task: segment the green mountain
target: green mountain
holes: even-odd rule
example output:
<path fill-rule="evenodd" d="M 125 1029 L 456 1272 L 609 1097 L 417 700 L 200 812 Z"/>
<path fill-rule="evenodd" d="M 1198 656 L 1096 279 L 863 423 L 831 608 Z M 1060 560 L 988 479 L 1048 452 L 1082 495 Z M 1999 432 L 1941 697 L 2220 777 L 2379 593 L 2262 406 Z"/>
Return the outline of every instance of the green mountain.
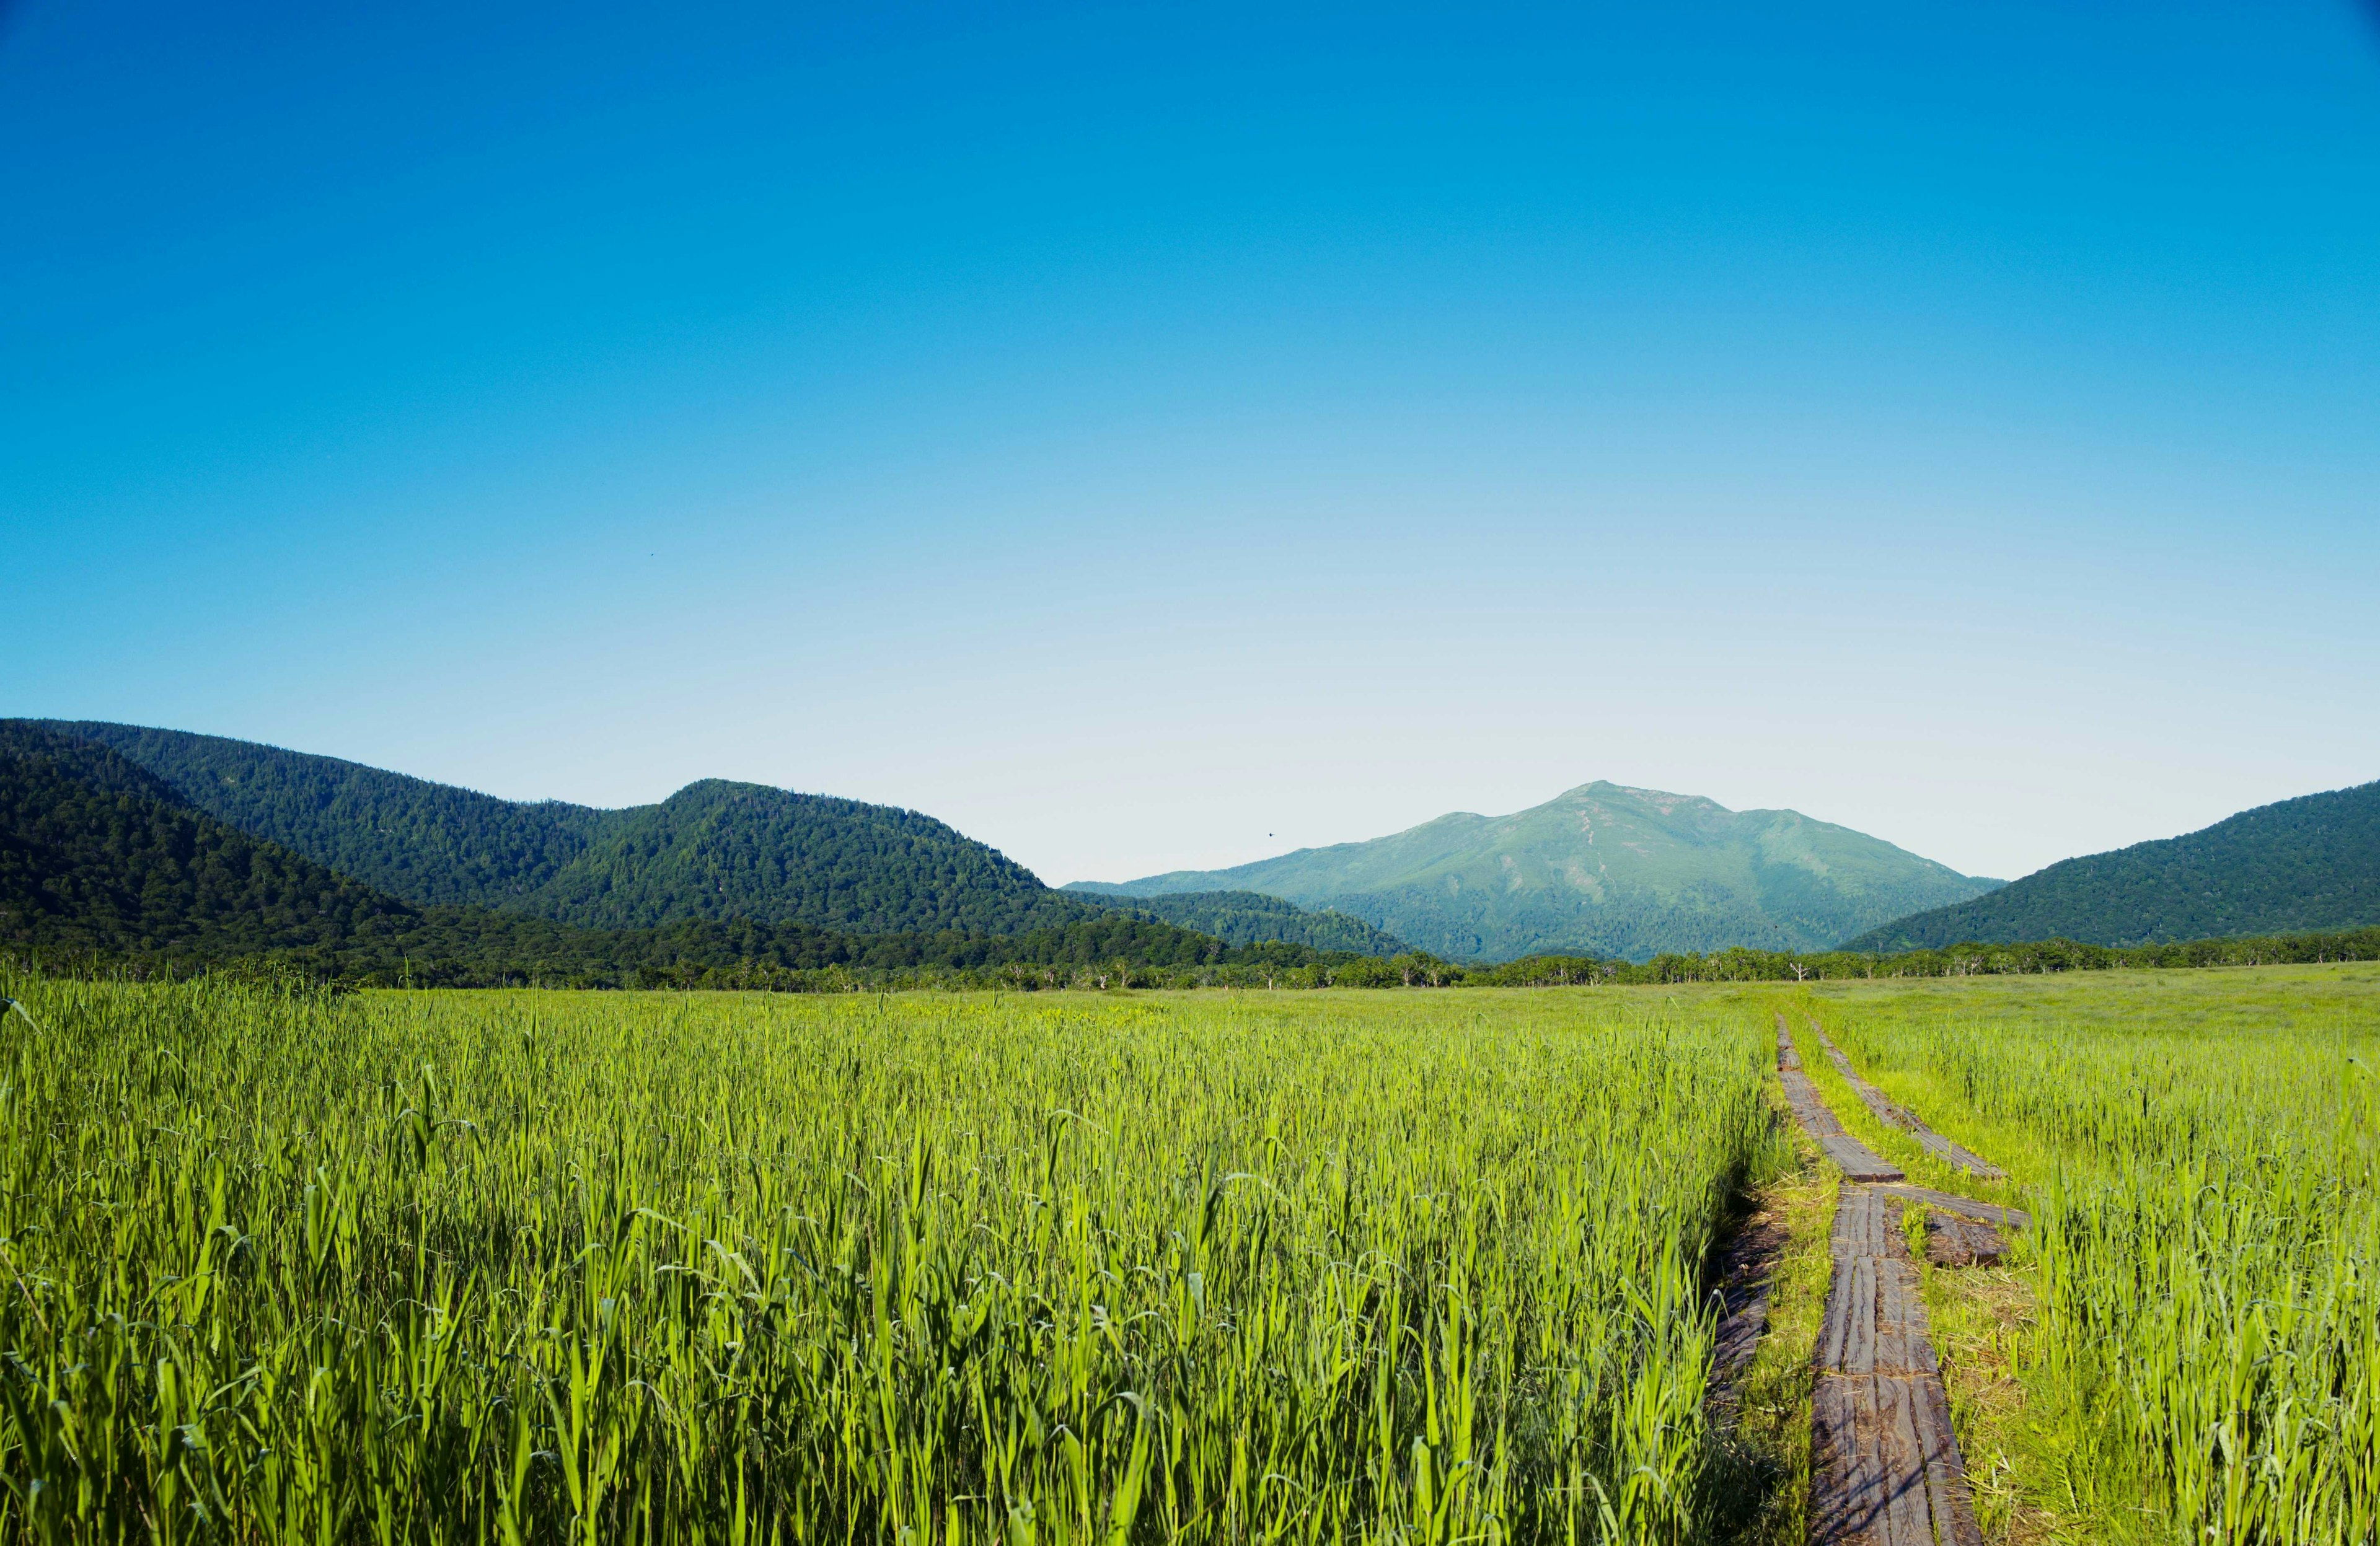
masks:
<path fill-rule="evenodd" d="M 417 905 L 475 904 L 592 928 L 649 927 L 677 919 L 744 919 L 862 934 L 939 932 L 1019 934 L 1091 918 L 1084 902 L 1051 890 L 1021 865 L 920 813 L 718 779 L 693 783 L 658 804 L 607 811 L 557 802 L 514 802 L 346 761 L 219 737 L 97 722 L 41 721 L 44 730 L 111 748 L 217 819 Z"/>
<path fill-rule="evenodd" d="M 882 968 L 1235 963 L 1303 964 L 1315 953 L 1293 947 L 1242 948 L 1129 911 L 1089 907 L 1066 924 L 1019 933 L 905 932 L 854 936 L 796 923 L 682 919 L 658 927 L 602 931 L 465 904 L 411 905 L 194 808 L 171 785 L 107 747 L 26 721 L 0 721 L 0 947 L 189 969 L 234 960 L 270 959 L 310 972 L 382 981 L 467 984 L 546 979 L 624 986 L 722 970 L 765 981 L 766 972 L 830 967 Z"/>
<path fill-rule="evenodd" d="M 1336 911 L 1311 912 L 1281 899 L 1250 891 L 1221 891 L 1130 897 L 1069 888 L 1095 905 L 1124 908 L 1173 924 L 1220 937 L 1234 946 L 1277 941 L 1329 952 L 1342 952 L 1387 958 L 1409 952 L 1413 947 L 1356 917 Z"/>
<path fill-rule="evenodd" d="M 19 722 L 0 724 L 0 939 L 20 944 L 105 952 L 241 954 L 391 933 L 415 919 L 415 910 L 274 844 L 261 842 L 188 807 L 162 781 L 104 748 Z"/>
<path fill-rule="evenodd" d="M 1790 811 L 1730 811 L 1706 799 L 1597 782 L 1570 791 L 1543 805 L 1501 817 L 1455 813 L 1388 838 L 1302 851 L 1218 872 L 1177 872 L 1117 885 L 1086 884 L 1074 888 L 1145 900 L 1167 893 L 1245 889 L 1348 913 L 1427 950 L 1458 960 L 1504 960 L 1536 953 L 1617 956 L 1640 961 L 1663 951 L 1707 951 L 1736 945 L 1770 949 L 1815 950 L 1911 911 L 1966 900 L 2000 883 L 1963 876 L 1874 838 Z"/>
<path fill-rule="evenodd" d="M 2193 833 L 2055 864 L 1985 897 L 1917 913 L 1863 934 L 1849 948 L 1882 950 L 2064 938 L 2098 945 L 2119 946 L 2252 935 L 2276 935 L 2380 924 L 2380 781 L 2253 808 Z"/>

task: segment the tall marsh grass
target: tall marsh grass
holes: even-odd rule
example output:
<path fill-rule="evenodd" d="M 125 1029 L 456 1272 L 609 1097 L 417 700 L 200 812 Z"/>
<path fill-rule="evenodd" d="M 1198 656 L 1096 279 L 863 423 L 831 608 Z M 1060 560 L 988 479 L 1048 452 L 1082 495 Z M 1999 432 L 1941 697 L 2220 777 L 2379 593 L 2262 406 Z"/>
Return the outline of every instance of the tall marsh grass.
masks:
<path fill-rule="evenodd" d="M 1705 1251 L 1732 1187 L 1782 1155 L 1759 1093 L 1772 1036 L 1760 1012 L 1681 1011 L 1578 993 L 1012 1000 L 940 996 L 824 999 L 546 994 L 371 994 L 335 1001 L 239 985 L 18 983 L 33 1018 L 0 1023 L 0 1540 L 299 1542 L 1686 1540 L 1704 1516 Z"/>
<path fill-rule="evenodd" d="M 2380 1537 L 2380 971 L 2351 967 L 2289 969 L 1830 996 L 1819 1011 L 1834 1034 L 1877 1081 L 1948 1131 L 2008 1165 L 2027 1186 L 2038 1226 L 2024 1246 L 2039 1309 L 2030 1369 L 2043 1407 L 2067 1427 L 2058 1447 L 2105 1507 L 2146 1506 L 2153 1538 L 2226 1542 L 2367 1542 Z"/>

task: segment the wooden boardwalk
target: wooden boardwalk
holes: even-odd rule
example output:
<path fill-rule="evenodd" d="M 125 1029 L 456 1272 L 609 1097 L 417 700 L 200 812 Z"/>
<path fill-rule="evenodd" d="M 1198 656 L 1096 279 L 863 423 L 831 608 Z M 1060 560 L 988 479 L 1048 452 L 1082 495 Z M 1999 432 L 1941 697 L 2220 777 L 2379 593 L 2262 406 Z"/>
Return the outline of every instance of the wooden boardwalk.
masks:
<path fill-rule="evenodd" d="M 1867 1182 L 1898 1182 L 1905 1179 L 1904 1172 L 1877 1156 L 1866 1145 L 1847 1132 L 1823 1101 L 1802 1066 L 1783 1015 L 1778 1017 L 1779 1070 L 1786 1097 L 1798 1120 L 1825 1153 L 1851 1180 Z"/>
<path fill-rule="evenodd" d="M 1815 1351 L 1809 1541 L 1821 1546 L 1982 1546 L 1924 1306 L 1920 1276 L 1900 1226 L 1907 1201 L 1986 1206 L 1902 1184 L 1903 1176 L 1844 1132 L 1801 1068 L 1784 1018 L 1778 1021 L 1780 1073 L 1790 1104 L 1812 1138 L 1845 1172 L 1830 1241 L 1831 1275 L 1824 1322 Z M 1949 1232 L 1954 1237 L 1970 1222 L 1960 1218 Z"/>
<path fill-rule="evenodd" d="M 1846 1057 L 1813 1020 L 1812 1026 L 1829 1059 L 1865 1105 L 1882 1123 L 1909 1131 L 1923 1147 L 1959 1169 L 1984 1178 L 2001 1179 L 2005 1172 L 1934 1130 L 1910 1111 L 1893 1102 L 1854 1071 Z"/>
<path fill-rule="evenodd" d="M 1848 1180 L 1842 1185 L 1830 1247 L 1832 1277 L 1815 1358 L 1809 1540 L 1828 1546 L 1981 1546 L 1981 1538 L 1934 1350 L 1916 1266 L 1900 1234 L 1899 1200 Z"/>

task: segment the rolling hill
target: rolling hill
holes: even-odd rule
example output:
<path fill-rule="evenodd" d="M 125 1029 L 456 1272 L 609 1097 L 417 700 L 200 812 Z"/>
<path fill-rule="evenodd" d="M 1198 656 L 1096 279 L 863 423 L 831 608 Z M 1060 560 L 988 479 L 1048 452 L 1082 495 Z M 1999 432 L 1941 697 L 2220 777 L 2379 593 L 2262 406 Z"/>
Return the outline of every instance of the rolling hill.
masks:
<path fill-rule="evenodd" d="M 337 759 L 220 737 L 99 722 L 6 720 L 111 748 L 214 818 L 416 905 L 470 904 L 595 928 L 647 927 L 679 919 L 743 919 L 864 934 L 949 931 L 1014 934 L 1068 924 L 1095 916 L 1082 900 L 1050 889 L 1024 867 L 925 815 L 895 808 L 713 779 L 690 785 L 657 804 L 608 811 L 558 802 L 515 802 Z"/>
<path fill-rule="evenodd" d="M 317 946 L 351 938 L 391 936 L 418 920 L 416 910 L 279 846 L 258 840 L 188 807 L 162 781 L 103 747 L 20 723 L 0 724 L 0 940 L 40 947 L 107 952 L 225 955 Z"/>
<path fill-rule="evenodd" d="M 193 969 L 236 960 L 273 960 L 313 976 L 464 985 L 540 980 L 614 986 L 684 980 L 709 970 L 750 974 L 831 967 L 889 968 L 1100 964 L 1191 965 L 1254 960 L 1293 966 L 1315 956 L 1294 946 L 1249 950 L 1131 911 L 1088 906 L 1063 924 L 1009 934 L 953 931 L 845 934 L 804 924 L 682 918 L 656 927 L 600 930 L 462 903 L 410 904 L 194 808 L 169 784 L 107 747 L 22 720 L 0 722 L 0 947 L 156 968 Z"/>
<path fill-rule="evenodd" d="M 1244 889 L 1350 914 L 1415 946 L 1456 960 L 1504 960 L 1533 953 L 1577 953 L 1645 960 L 1658 952 L 1714 950 L 1734 945 L 1779 949 L 1819 949 L 1900 915 L 1971 898 L 2000 883 L 1961 875 L 1874 838 L 1791 811 L 1730 811 L 1707 799 L 1597 782 L 1572 789 L 1543 805 L 1501 817 L 1455 813 L 1390 837 L 1298 852 L 1220 871 L 1171 873 L 1119 884 L 1082 883 L 1069 889 L 1145 900 L 1170 893 Z"/>
<path fill-rule="evenodd" d="M 1886 950 L 2060 938 L 2112 946 L 2350 928 L 2380 924 L 2380 781 L 2252 808 L 2193 833 L 2058 863 L 1983 897 L 1915 913 L 1862 934 L 1851 948 Z"/>

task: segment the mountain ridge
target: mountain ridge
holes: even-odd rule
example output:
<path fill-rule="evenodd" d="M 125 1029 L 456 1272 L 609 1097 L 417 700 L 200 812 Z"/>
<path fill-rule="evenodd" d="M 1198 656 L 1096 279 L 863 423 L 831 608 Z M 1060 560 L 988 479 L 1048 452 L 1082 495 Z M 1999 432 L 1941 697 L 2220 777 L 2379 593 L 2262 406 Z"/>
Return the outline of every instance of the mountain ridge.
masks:
<path fill-rule="evenodd" d="M 2380 924 L 2380 780 L 2254 806 L 2195 831 L 2058 862 L 1985 896 L 1912 914 L 1866 932 L 1849 943 L 1850 948 L 1885 950 L 2059 938 L 2111 947 L 2190 939 L 2300 933 Z"/>
<path fill-rule="evenodd" d="M 1453 959 L 1500 960 L 1538 952 L 1596 954 L 1642 960 L 1658 952 L 1706 950 L 1738 944 L 1765 948 L 1819 949 L 1912 910 L 1907 903 L 1961 901 L 1999 883 L 1961 874 L 1867 835 L 1789 810 L 1732 811 L 1707 798 L 1594 780 L 1509 816 L 1451 812 L 1384 838 L 1305 849 L 1220 871 L 1177 871 L 1121 883 L 1079 883 L 1073 888 L 1128 897 L 1197 890 L 1245 889 L 1346 912 L 1425 949 Z"/>
<path fill-rule="evenodd" d="M 458 902 L 415 906 L 193 807 L 172 785 L 107 746 L 20 720 L 0 720 L 0 948 L 66 953 L 155 971 L 265 961 L 315 978 L 474 986 L 558 980 L 584 985 L 682 985 L 693 977 L 726 972 L 728 986 L 783 982 L 783 973 L 824 968 L 892 969 L 935 967 L 1250 964 L 1293 967 L 1319 958 L 1298 946 L 1242 947 L 1126 909 L 1094 909 L 1065 924 L 1003 936 L 950 931 L 849 935 L 805 924 L 682 918 L 657 927 L 604 931 Z"/>
<path fill-rule="evenodd" d="M 417 905 L 473 904 L 594 928 L 648 927 L 683 918 L 803 924 L 854 934 L 963 931 L 1019 934 L 1092 917 L 1087 903 L 1048 888 L 1021 864 L 920 812 L 723 779 L 700 779 L 651 804 L 607 810 L 554 801 L 516 802 L 343 759 L 223 737 L 100 721 L 17 721 L 106 746 L 163 780 L 207 815 Z"/>

